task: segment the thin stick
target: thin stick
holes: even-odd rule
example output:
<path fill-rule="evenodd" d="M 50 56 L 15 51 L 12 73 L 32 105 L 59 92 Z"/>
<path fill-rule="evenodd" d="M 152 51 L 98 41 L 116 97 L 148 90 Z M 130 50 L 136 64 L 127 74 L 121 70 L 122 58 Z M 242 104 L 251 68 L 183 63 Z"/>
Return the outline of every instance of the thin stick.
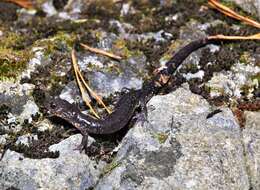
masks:
<path fill-rule="evenodd" d="M 84 85 L 90 93 L 98 102 L 99 103 L 104 107 L 109 114 L 111 113 L 111 110 L 106 106 L 102 100 L 89 86 L 84 79 L 84 78 L 81 73 L 82 72 L 78 71 L 78 74 L 80 78 Z"/>
<path fill-rule="evenodd" d="M 75 74 L 77 83 L 80 89 L 82 96 L 83 99 L 86 104 L 90 109 L 93 114 L 98 118 L 100 118 L 91 105 L 87 99 L 87 97 L 86 97 L 84 88 L 79 78 L 78 74 L 79 70 L 78 72 L 77 61 L 77 59 L 75 55 L 75 50 L 73 49 L 71 53 L 73 67 Z"/>
<path fill-rule="evenodd" d="M 260 33 L 257 34 L 248 36 L 226 36 L 221 34 L 213 36 L 209 36 L 208 39 L 217 39 L 232 40 L 260 40 Z"/>
<path fill-rule="evenodd" d="M 114 54 L 100 49 L 94 48 L 82 43 L 80 43 L 81 46 L 85 48 L 85 49 L 95 53 L 103 55 L 117 60 L 121 60 L 123 58 L 119 56 Z"/>
<path fill-rule="evenodd" d="M 209 0 L 208 3 L 210 6 L 216 9 L 224 14 L 228 16 L 244 22 L 247 24 L 248 24 L 257 28 L 260 28 L 260 23 L 251 19 L 247 17 L 242 16 L 238 14 L 229 8 L 223 5 L 215 0 Z"/>

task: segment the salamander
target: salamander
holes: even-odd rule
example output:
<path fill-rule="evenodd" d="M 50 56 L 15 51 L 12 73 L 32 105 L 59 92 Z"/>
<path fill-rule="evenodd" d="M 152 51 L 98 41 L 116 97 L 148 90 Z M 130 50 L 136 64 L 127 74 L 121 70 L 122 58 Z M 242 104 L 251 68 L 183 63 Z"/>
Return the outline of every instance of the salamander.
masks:
<path fill-rule="evenodd" d="M 166 85 L 167 82 L 170 77 L 187 57 L 194 51 L 198 49 L 216 41 L 208 38 L 204 38 L 190 42 L 190 43 L 182 48 L 166 63 L 166 67 L 162 69 L 149 81 L 145 83 L 141 89 L 135 90 L 131 90 L 122 96 L 115 106 L 115 108 L 113 112 L 107 116 L 101 119 L 96 119 L 88 115 L 84 114 L 80 111 L 76 105 L 73 105 L 66 101 L 59 98 L 56 98 L 52 101 L 47 104 L 47 108 L 48 112 L 51 116 L 55 116 L 63 119 L 72 124 L 76 128 L 80 131 L 83 136 L 82 141 L 78 149 L 82 150 L 87 147 L 88 134 L 111 134 L 116 132 L 126 126 L 135 114 L 137 108 L 141 108 L 146 116 L 146 103 L 150 100 L 152 96 L 158 93 L 162 87 Z"/>

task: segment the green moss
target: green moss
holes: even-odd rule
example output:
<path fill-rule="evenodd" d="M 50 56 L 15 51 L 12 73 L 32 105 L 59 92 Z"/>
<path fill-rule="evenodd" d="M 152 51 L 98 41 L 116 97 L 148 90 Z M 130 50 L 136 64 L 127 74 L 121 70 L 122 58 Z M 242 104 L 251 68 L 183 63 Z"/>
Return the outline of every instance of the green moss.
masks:
<path fill-rule="evenodd" d="M 246 64 L 250 63 L 250 59 L 249 61 L 250 57 L 250 56 L 249 52 L 245 52 L 240 56 L 240 60 L 238 60 L 242 63 Z"/>
<path fill-rule="evenodd" d="M 165 142 L 167 139 L 169 135 L 170 134 L 164 133 L 160 132 L 162 133 L 157 133 L 153 134 L 153 137 L 157 139 L 161 145 L 162 144 L 165 143 Z"/>
<path fill-rule="evenodd" d="M 228 7 L 229 8 L 235 10 L 233 9 L 237 8 L 237 6 L 234 2 L 223 0 L 221 2 L 221 4 Z"/>
<path fill-rule="evenodd" d="M 252 76 L 251 79 L 253 80 L 257 80 L 259 85 L 260 83 L 260 73 L 256 73 L 258 74 Z"/>
<path fill-rule="evenodd" d="M 224 89 L 220 87 L 210 86 L 206 85 L 207 92 L 211 92 L 218 93 L 222 95 L 224 94 Z"/>
<path fill-rule="evenodd" d="M 242 93 L 243 91 L 243 94 L 248 95 L 253 89 L 253 87 L 249 85 L 243 85 L 240 89 Z"/>
<path fill-rule="evenodd" d="M 124 58 L 128 58 L 141 52 L 136 51 L 132 51 L 128 49 L 127 44 L 127 42 L 126 41 L 122 39 L 119 39 L 115 41 L 113 45 L 113 48 L 120 52 L 120 53 Z"/>
<path fill-rule="evenodd" d="M 64 51 L 68 52 L 71 51 L 72 48 L 75 40 L 76 39 L 76 35 L 72 34 L 74 33 L 70 34 L 69 34 L 65 32 L 58 32 L 56 35 L 50 38 L 43 40 L 38 41 L 33 45 L 36 46 L 44 47 L 44 56 L 48 56 L 52 54 L 53 52 L 57 50 L 61 51 L 65 52 Z"/>
<path fill-rule="evenodd" d="M 32 55 L 30 51 L 30 48 L 20 49 L 16 47 L 18 47 L 22 44 L 25 38 L 23 35 L 13 32 L 4 31 L 4 35 L 0 39 L 0 80 L 14 80 L 18 78 L 19 73 L 25 69 L 28 62 L 31 59 Z"/>
<path fill-rule="evenodd" d="M 0 46 L 1 48 L 5 48 L 16 49 L 16 47 L 18 47 L 23 43 L 25 39 L 24 35 L 19 34 L 19 33 L 4 31 L 4 36 L 0 38 Z"/>
<path fill-rule="evenodd" d="M 8 80 L 17 79 L 17 77 L 21 71 L 22 71 L 25 69 L 28 62 L 31 58 L 32 56 L 30 52 L 30 51 L 25 50 L 23 51 L 14 51 L 14 50 L 1 47 L 0 48 L 0 80 Z"/>
<path fill-rule="evenodd" d="M 121 163 L 116 161 L 113 161 L 104 168 L 102 174 L 101 172 L 101 176 L 103 176 L 110 173 L 113 169 L 121 165 Z"/>

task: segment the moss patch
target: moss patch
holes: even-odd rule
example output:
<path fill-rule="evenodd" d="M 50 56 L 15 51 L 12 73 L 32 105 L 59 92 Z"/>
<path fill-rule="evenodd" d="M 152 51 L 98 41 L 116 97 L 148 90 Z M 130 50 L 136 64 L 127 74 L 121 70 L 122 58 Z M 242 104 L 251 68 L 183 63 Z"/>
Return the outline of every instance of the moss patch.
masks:
<path fill-rule="evenodd" d="M 103 176 L 110 173 L 112 170 L 121 165 L 121 163 L 116 161 L 114 161 L 109 164 L 104 168 L 102 174 L 101 172 L 101 176 Z"/>
<path fill-rule="evenodd" d="M 0 80 L 11 79 L 16 79 L 20 72 L 24 70 L 25 69 L 28 62 L 32 56 L 30 52 L 28 51 L 14 51 L 10 49 L 2 48 L 0 46 Z"/>
<path fill-rule="evenodd" d="M 159 141 L 160 144 L 166 143 L 165 142 L 168 138 L 169 134 L 165 133 L 156 133 L 152 136 L 155 138 Z"/>

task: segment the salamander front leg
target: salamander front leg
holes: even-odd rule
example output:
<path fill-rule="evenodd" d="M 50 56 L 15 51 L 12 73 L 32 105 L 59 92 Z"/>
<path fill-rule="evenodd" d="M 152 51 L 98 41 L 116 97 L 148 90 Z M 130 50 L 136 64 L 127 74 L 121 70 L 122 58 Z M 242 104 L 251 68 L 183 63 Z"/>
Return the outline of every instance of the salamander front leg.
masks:
<path fill-rule="evenodd" d="M 78 147 L 73 150 L 79 150 L 81 154 L 82 152 L 82 151 L 87 149 L 88 143 L 88 135 L 89 134 L 85 133 L 81 135 L 83 136 L 82 139 L 81 144 L 77 146 Z"/>
<path fill-rule="evenodd" d="M 139 122 L 140 120 L 142 127 L 146 121 L 147 123 L 148 121 L 148 112 L 147 107 L 144 101 L 141 101 L 140 103 L 141 111 L 136 117 Z"/>

